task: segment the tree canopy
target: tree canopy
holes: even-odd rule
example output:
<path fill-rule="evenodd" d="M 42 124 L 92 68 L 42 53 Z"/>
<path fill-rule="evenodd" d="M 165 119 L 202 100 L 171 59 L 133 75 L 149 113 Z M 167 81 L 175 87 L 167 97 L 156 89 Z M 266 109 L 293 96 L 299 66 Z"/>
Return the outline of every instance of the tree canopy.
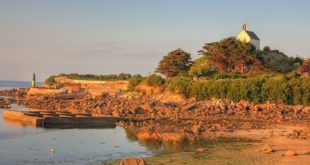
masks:
<path fill-rule="evenodd" d="M 303 59 L 299 57 L 290 57 L 283 53 L 278 50 L 271 50 L 269 47 L 269 50 L 264 50 L 261 55 L 261 59 L 263 63 L 265 68 L 269 69 L 275 72 L 286 73 L 290 72 L 297 68 L 297 67 L 303 63 Z"/>
<path fill-rule="evenodd" d="M 230 37 L 217 42 L 208 43 L 204 45 L 203 50 L 200 51 L 201 54 L 207 57 L 214 66 L 219 73 L 224 73 L 231 72 L 235 69 L 241 66 L 246 66 L 244 67 L 251 69 L 249 70 L 258 69 L 262 66 L 260 62 L 257 58 L 257 51 L 256 51 L 254 46 L 250 43 L 241 42 L 233 37 Z M 243 68 L 242 71 L 243 73 Z"/>
<path fill-rule="evenodd" d="M 168 53 L 168 55 L 164 56 L 159 63 L 158 68 L 157 66 L 156 72 L 160 73 L 166 76 L 167 77 L 172 77 L 183 73 L 187 73 L 192 63 L 191 58 L 189 53 L 179 48 L 180 49 L 177 49 Z"/>
<path fill-rule="evenodd" d="M 198 76 L 196 77 L 203 76 L 207 76 L 211 74 L 213 70 L 213 69 L 210 62 L 206 56 L 202 56 L 204 57 L 201 57 L 197 59 L 193 62 L 193 64 L 189 70 L 189 73 L 188 71 L 189 76 Z"/>

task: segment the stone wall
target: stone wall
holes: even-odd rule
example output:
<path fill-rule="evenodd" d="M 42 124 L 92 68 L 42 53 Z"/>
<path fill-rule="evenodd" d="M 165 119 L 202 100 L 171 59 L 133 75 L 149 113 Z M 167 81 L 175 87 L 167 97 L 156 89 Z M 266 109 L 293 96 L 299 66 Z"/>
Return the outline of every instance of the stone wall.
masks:
<path fill-rule="evenodd" d="M 77 84 L 81 85 L 81 88 L 84 88 L 86 92 L 90 93 L 92 97 L 94 97 L 102 95 L 103 93 L 107 93 L 114 94 L 120 91 L 127 91 L 128 81 L 124 80 L 114 81 L 102 81 L 84 80 L 75 80 L 62 76 L 64 77 L 56 77 L 55 79 L 58 83 L 67 84 Z"/>
<path fill-rule="evenodd" d="M 64 93 L 66 92 L 65 89 L 58 89 L 42 88 L 30 88 L 28 92 L 26 93 L 29 95 L 36 95 L 40 94 L 45 95 L 54 95 Z"/>
<path fill-rule="evenodd" d="M 114 94 L 121 91 L 127 91 L 128 81 L 105 81 L 106 83 L 101 85 L 95 84 L 86 84 L 82 85 L 83 89 L 84 87 L 86 91 L 91 94 L 92 97 L 94 97 L 102 95 L 104 93 Z"/>
<path fill-rule="evenodd" d="M 55 77 L 55 81 L 62 84 L 82 84 L 80 85 L 87 84 L 98 84 L 96 85 L 102 84 L 100 85 L 106 84 L 107 81 L 102 81 L 86 80 L 76 80 L 68 78 L 64 76 L 60 76 L 62 77 Z"/>

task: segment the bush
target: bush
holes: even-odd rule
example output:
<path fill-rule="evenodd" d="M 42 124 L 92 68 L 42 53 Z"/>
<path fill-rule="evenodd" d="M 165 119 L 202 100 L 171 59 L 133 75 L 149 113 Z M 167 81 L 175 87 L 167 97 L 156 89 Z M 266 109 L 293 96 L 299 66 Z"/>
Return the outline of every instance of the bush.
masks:
<path fill-rule="evenodd" d="M 217 74 L 219 73 L 213 75 L 213 79 L 217 79 L 215 80 L 222 79 L 234 79 L 241 78 L 245 78 L 245 76 L 241 76 L 240 74 Z"/>
<path fill-rule="evenodd" d="M 214 69 L 206 56 L 202 56 L 204 57 L 201 57 L 197 59 L 193 62 L 193 64 L 190 68 L 188 72 L 189 76 L 195 77 L 195 76 L 199 77 L 204 76 L 211 76 L 215 71 L 215 69 Z"/>
<path fill-rule="evenodd" d="M 134 91 L 136 86 L 140 84 L 143 80 L 143 77 L 140 75 L 135 75 L 128 79 L 129 83 L 128 84 L 128 91 Z"/>
<path fill-rule="evenodd" d="M 151 86 L 162 86 L 165 82 L 165 81 L 161 76 L 154 74 L 150 75 L 150 76 L 146 78 L 146 83 Z"/>
<path fill-rule="evenodd" d="M 179 76 L 172 78 L 168 79 L 166 84 L 167 88 L 170 92 L 176 93 L 176 92 L 185 96 L 186 97 L 190 97 L 190 89 L 192 82 L 191 78 L 188 77 Z"/>
<path fill-rule="evenodd" d="M 55 76 L 51 76 L 45 80 L 45 84 L 49 85 L 50 86 L 58 83 L 55 81 Z"/>
<path fill-rule="evenodd" d="M 238 101 L 242 99 L 250 101 L 256 103 L 262 103 L 268 101 L 275 103 L 281 103 L 294 105 L 297 104 L 310 105 L 310 79 L 303 79 L 294 77 L 290 78 L 284 76 L 280 77 L 270 78 L 263 77 L 244 79 L 237 79 L 215 80 L 210 80 L 206 82 L 200 82 L 192 81 L 186 78 L 182 77 L 178 77 L 171 79 L 167 80 L 167 86 L 170 91 L 173 92 L 179 91 L 179 93 L 187 97 L 192 97 L 198 100 L 210 99 L 211 97 L 220 98 L 224 98 L 229 99 L 234 101 Z"/>
<path fill-rule="evenodd" d="M 60 75 L 65 76 L 72 79 L 81 80 L 89 80 L 100 81 L 115 80 L 113 81 L 120 80 L 127 80 L 132 77 L 131 76 L 130 74 L 121 73 L 117 75 L 117 74 L 100 75 L 88 74 L 84 74 L 73 73 L 69 74 L 62 74 Z"/>
<path fill-rule="evenodd" d="M 303 59 L 299 57 L 290 57 L 282 52 L 281 52 L 277 50 L 270 50 L 268 51 L 264 51 L 260 58 L 262 61 L 264 65 L 264 67 L 272 71 L 283 73 L 287 73 L 292 71 L 297 68 L 297 67 L 303 63 Z"/>

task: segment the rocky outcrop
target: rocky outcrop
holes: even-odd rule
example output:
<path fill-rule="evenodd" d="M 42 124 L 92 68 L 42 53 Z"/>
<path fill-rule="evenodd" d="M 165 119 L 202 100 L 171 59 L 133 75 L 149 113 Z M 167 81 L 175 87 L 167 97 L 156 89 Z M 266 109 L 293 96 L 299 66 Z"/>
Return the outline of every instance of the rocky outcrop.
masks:
<path fill-rule="evenodd" d="M 10 98 L 0 98 L 0 108 L 8 108 L 8 104 L 9 105 L 14 102 L 14 100 Z"/>
<path fill-rule="evenodd" d="M 9 97 L 18 99 L 19 98 L 23 98 L 25 96 L 29 89 L 27 88 L 18 88 L 20 89 L 16 89 L 4 90 L 0 91 L 0 96 L 7 96 Z"/>
<path fill-rule="evenodd" d="M 289 137 L 287 138 L 296 139 L 301 139 L 305 140 L 310 139 L 310 127 L 309 129 L 299 130 L 293 130 L 293 132 L 287 136 Z"/>
<path fill-rule="evenodd" d="M 115 95 L 111 95 L 108 93 L 104 93 L 99 96 L 93 98 L 89 93 L 80 97 L 60 97 L 45 95 L 18 95 L 17 103 L 30 108 L 52 111 L 65 111 L 76 114 L 90 114 L 93 116 L 119 117 L 125 119 L 117 123 L 121 126 L 133 131 L 138 138 L 143 139 L 154 138 L 164 140 L 169 140 L 178 141 L 184 139 L 192 139 L 209 138 L 212 132 L 229 132 L 236 129 L 249 129 L 264 128 L 272 124 L 297 123 L 304 123 L 310 120 L 309 106 L 294 105 L 296 106 L 288 105 L 274 104 L 270 103 L 258 104 L 251 103 L 243 100 L 236 102 L 224 99 L 213 99 L 201 101 L 197 101 L 189 99 L 184 99 L 180 102 L 176 102 L 172 100 L 162 101 L 160 96 L 146 95 L 139 93 L 130 93 Z M 292 137 L 308 138 L 308 133 L 301 132 L 293 134 Z"/>

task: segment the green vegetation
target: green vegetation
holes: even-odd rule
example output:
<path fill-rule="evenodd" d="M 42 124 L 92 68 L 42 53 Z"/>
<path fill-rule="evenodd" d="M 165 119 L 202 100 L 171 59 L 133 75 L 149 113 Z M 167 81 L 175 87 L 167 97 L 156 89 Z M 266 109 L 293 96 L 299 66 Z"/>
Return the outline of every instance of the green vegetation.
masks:
<path fill-rule="evenodd" d="M 260 58 L 265 68 L 275 72 L 286 73 L 290 72 L 294 70 L 303 63 L 303 59 L 299 57 L 290 57 L 285 54 L 284 53 L 277 50 L 271 50 L 270 47 L 265 47 L 263 52 L 260 52 L 259 58 Z"/>
<path fill-rule="evenodd" d="M 72 74 L 62 74 L 59 76 L 65 76 L 72 79 L 81 80 L 92 80 L 97 81 L 95 80 L 99 81 L 98 80 L 104 81 L 109 80 L 127 80 L 132 77 L 131 76 L 130 74 L 121 73 L 117 75 L 117 74 L 102 75 L 86 74 L 70 73 Z"/>
<path fill-rule="evenodd" d="M 162 60 L 160 61 L 156 71 L 166 76 L 167 77 L 171 77 L 176 76 L 180 74 L 187 74 L 188 71 L 191 65 L 191 59 L 190 54 L 186 52 L 181 49 L 176 49 L 176 50 L 169 52 L 168 55 L 164 56 Z"/>
<path fill-rule="evenodd" d="M 161 76 L 154 74 L 151 75 L 147 77 L 146 78 L 145 80 L 148 85 L 153 86 L 162 86 L 165 82 L 165 81 Z"/>
<path fill-rule="evenodd" d="M 194 61 L 192 66 L 191 66 L 189 70 L 188 75 L 193 77 L 210 76 L 214 74 L 215 73 L 215 69 L 212 67 L 211 63 L 206 56 L 202 56 L 204 57 L 199 58 Z"/>
<path fill-rule="evenodd" d="M 249 43 L 241 42 L 232 37 L 217 42 L 207 43 L 203 46 L 203 50 L 198 52 L 203 56 L 192 62 L 189 53 L 181 49 L 177 49 L 168 53 L 159 63 L 156 72 L 160 73 L 166 77 L 166 80 L 159 75 L 153 74 L 147 77 L 143 77 L 140 75 L 121 74 L 99 75 L 70 73 L 72 74 L 61 74 L 58 76 L 65 76 L 72 79 L 85 80 L 129 80 L 128 91 L 134 91 L 137 85 L 144 83 L 150 86 L 157 87 L 161 87 L 162 90 L 166 88 L 170 91 L 183 95 L 188 98 L 195 98 L 199 100 L 209 99 L 213 97 L 218 98 L 226 98 L 234 101 L 238 101 L 242 99 L 258 103 L 269 101 L 276 103 L 297 104 L 310 105 L 310 78 L 300 78 L 300 72 L 309 72 L 310 64 L 304 61 L 299 57 L 290 57 L 283 53 L 277 50 L 273 50 L 267 45 L 262 51 L 256 50 L 254 46 Z M 46 84 L 55 84 L 54 75 L 46 80 Z"/>
<path fill-rule="evenodd" d="M 243 74 L 245 72 L 251 72 L 262 69 L 261 63 L 257 57 L 257 52 L 252 44 L 242 42 L 238 40 L 233 37 L 230 37 L 217 42 L 209 43 L 205 44 L 203 48 L 200 52 L 203 56 L 207 57 L 207 58 L 213 65 L 217 72 L 221 73 L 239 73 Z"/>
<path fill-rule="evenodd" d="M 310 105 L 310 79 L 304 79 L 296 77 L 291 77 L 282 76 L 278 77 L 262 77 L 243 79 L 235 79 L 209 80 L 204 82 L 194 81 L 184 77 L 175 77 L 168 80 L 166 85 L 171 92 L 177 91 L 181 94 L 189 98 L 190 96 L 199 100 L 209 99 L 213 97 L 218 98 L 226 98 L 234 101 L 238 101 L 242 99 L 250 101 L 256 103 L 262 103 L 268 101 L 276 103 L 297 104 Z"/>
<path fill-rule="evenodd" d="M 176 76 L 178 77 L 169 78 L 167 81 L 166 85 L 168 90 L 173 93 L 179 93 L 187 97 L 190 97 L 190 93 L 192 81 L 190 77 Z"/>
<path fill-rule="evenodd" d="M 53 85 L 58 83 L 55 80 L 56 77 L 63 76 L 71 79 L 80 80 L 101 81 L 106 81 L 111 80 L 109 81 L 124 80 L 129 80 L 132 76 L 133 75 L 123 73 L 117 74 L 102 75 L 86 74 L 82 74 L 74 73 L 66 74 L 62 73 L 58 75 L 53 75 L 46 79 L 45 82 L 48 85 Z"/>
<path fill-rule="evenodd" d="M 50 86 L 51 86 L 55 84 L 57 84 L 56 80 L 55 82 L 55 77 L 57 76 L 51 76 L 45 80 L 45 84 L 46 84 Z"/>
<path fill-rule="evenodd" d="M 129 82 L 127 91 L 130 92 L 130 91 L 134 91 L 137 85 L 138 85 L 143 81 L 143 77 L 140 75 L 133 75 L 132 77 L 128 79 Z"/>

